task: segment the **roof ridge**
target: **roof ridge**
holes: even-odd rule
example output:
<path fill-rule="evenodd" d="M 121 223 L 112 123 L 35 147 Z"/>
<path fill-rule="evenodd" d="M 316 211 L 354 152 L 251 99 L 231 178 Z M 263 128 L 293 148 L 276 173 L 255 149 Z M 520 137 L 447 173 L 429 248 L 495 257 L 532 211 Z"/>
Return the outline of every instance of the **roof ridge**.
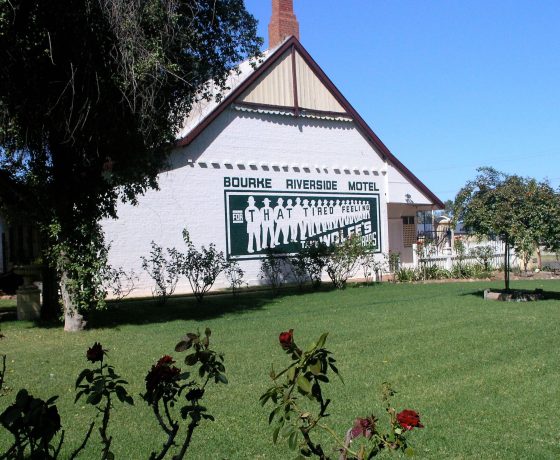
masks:
<path fill-rule="evenodd" d="M 281 57 L 286 51 L 293 47 L 298 52 L 329 91 L 351 117 L 359 129 L 373 147 L 388 161 L 408 179 L 439 208 L 444 209 L 444 203 L 392 153 L 340 91 L 297 39 L 291 36 L 274 49 L 269 51 L 269 56 L 257 67 L 239 84 L 207 114 L 184 136 L 176 142 L 176 146 L 181 147 L 189 145 L 210 124 L 269 68 L 273 65 L 277 58 Z"/>

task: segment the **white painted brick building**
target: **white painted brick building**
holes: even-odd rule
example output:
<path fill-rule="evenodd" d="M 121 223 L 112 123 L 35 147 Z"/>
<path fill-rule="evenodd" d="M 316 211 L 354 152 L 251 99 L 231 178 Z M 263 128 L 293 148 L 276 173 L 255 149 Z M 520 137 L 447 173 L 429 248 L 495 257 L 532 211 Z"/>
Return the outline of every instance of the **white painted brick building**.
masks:
<path fill-rule="evenodd" d="M 353 233 L 359 233 L 366 242 L 373 243 L 380 257 L 389 250 L 399 252 L 403 261 L 412 261 L 412 243 L 416 241 L 416 211 L 443 208 L 442 202 L 392 154 L 332 83 L 293 35 L 269 51 L 255 69 L 246 62 L 240 67 L 241 73 L 230 77 L 231 89 L 222 101 L 202 104 L 192 112 L 171 155 L 169 168 L 159 174 L 159 191 L 150 191 L 140 198 L 137 206 L 123 205 L 118 209 L 119 220 L 104 222 L 107 240 L 111 242 L 110 264 L 137 272 L 141 278 L 134 295 L 150 295 L 153 283 L 146 273 L 142 273 L 140 257 L 148 255 L 151 240 L 164 247 L 183 248 L 182 231 L 186 226 L 196 246 L 214 244 L 230 258 L 239 260 L 250 285 L 259 283 L 260 262 L 265 252 L 262 246 L 275 244 L 277 252 L 291 253 L 311 240 L 319 239 L 332 243 Z M 190 292 L 188 282 L 183 279 L 176 292 Z M 222 275 L 214 287 L 221 288 L 229 285 Z"/>

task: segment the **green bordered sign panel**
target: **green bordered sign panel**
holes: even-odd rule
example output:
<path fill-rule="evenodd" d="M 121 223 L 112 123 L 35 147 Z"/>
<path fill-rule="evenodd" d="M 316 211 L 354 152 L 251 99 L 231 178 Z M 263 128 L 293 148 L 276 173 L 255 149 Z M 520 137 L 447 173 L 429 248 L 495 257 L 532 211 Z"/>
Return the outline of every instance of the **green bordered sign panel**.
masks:
<path fill-rule="evenodd" d="M 264 257 L 268 248 L 280 253 L 293 254 L 313 241 L 321 241 L 328 245 L 333 245 L 353 235 L 359 235 L 364 245 L 370 245 L 375 252 L 381 252 L 379 194 L 369 194 L 305 192 L 241 191 L 231 191 L 225 190 L 227 253 L 229 259 L 252 259 Z"/>

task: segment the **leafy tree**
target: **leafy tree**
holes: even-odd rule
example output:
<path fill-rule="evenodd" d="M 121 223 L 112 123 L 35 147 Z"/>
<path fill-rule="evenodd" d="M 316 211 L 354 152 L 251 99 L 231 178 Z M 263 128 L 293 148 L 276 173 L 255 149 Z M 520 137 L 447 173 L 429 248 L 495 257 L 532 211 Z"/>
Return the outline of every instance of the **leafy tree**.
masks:
<path fill-rule="evenodd" d="M 505 242 L 506 248 L 504 259 L 505 273 L 505 288 L 509 291 L 509 248 L 513 247 L 519 252 L 527 251 L 527 242 L 531 242 L 533 247 L 541 244 L 552 249 L 559 247 L 560 243 L 560 194 L 550 187 L 548 183 L 513 175 L 507 175 L 488 167 L 478 168 L 479 174 L 473 181 L 469 181 L 459 192 L 455 200 L 455 218 L 463 221 L 465 226 L 476 234 L 483 236 L 498 236 Z"/>
<path fill-rule="evenodd" d="M 449 199 L 444 202 L 445 209 L 444 207 L 444 213 L 448 216 L 453 216 L 454 210 L 454 201 Z"/>
<path fill-rule="evenodd" d="M 0 0 L 0 170 L 0 194 L 17 189 L 26 200 L 27 218 L 37 223 L 51 255 L 51 265 L 57 267 L 64 282 L 65 329 L 78 330 L 84 327 L 83 314 L 101 304 L 96 285 L 100 280 L 87 265 L 77 269 L 80 260 L 95 259 L 105 246 L 98 220 L 116 216 L 116 204 L 119 199 L 133 203 L 138 195 L 157 186 L 157 176 L 179 129 L 195 101 L 212 97 L 214 81 L 219 90 L 225 87 L 226 77 L 239 61 L 257 53 L 261 42 L 256 36 L 256 21 L 246 10 L 242 0 L 144 0 L 70 0 L 62 2 L 46 2 L 38 0 Z"/>

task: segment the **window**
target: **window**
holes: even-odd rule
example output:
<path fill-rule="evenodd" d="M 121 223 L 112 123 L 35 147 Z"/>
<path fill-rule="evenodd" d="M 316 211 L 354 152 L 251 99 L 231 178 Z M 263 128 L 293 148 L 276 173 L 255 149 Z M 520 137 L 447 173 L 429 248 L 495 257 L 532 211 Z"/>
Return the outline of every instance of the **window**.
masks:
<path fill-rule="evenodd" d="M 416 233 L 416 227 L 414 221 L 414 216 L 402 216 L 403 226 L 403 247 L 411 247 L 416 241 L 417 236 Z"/>

